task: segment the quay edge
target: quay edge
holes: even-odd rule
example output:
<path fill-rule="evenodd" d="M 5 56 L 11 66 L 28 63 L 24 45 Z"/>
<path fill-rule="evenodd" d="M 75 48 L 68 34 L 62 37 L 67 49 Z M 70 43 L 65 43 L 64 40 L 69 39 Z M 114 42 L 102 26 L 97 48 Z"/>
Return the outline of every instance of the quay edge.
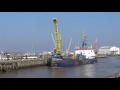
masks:
<path fill-rule="evenodd" d="M 108 77 L 109 78 L 120 78 L 120 72 L 118 73 L 117 73 Z"/>
<path fill-rule="evenodd" d="M 29 68 L 27 67 L 31 68 L 30 67 L 45 66 L 47 64 L 47 60 L 23 60 L 25 61 L 19 60 L 15 60 L 17 61 L 0 61 L 0 72 L 6 72 L 20 69 L 25 68 Z"/>

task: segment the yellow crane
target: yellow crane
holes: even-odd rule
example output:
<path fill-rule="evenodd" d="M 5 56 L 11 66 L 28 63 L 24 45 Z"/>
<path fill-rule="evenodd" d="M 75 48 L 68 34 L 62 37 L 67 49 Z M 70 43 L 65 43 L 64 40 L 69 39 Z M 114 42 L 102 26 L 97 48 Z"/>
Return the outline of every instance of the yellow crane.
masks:
<path fill-rule="evenodd" d="M 61 43 L 61 34 L 59 33 L 58 26 L 57 18 L 53 18 L 54 28 L 54 34 L 55 46 L 56 46 L 55 49 L 56 52 L 54 52 L 60 55 L 61 55 L 62 51 L 62 50 L 61 46 L 62 48 Z"/>

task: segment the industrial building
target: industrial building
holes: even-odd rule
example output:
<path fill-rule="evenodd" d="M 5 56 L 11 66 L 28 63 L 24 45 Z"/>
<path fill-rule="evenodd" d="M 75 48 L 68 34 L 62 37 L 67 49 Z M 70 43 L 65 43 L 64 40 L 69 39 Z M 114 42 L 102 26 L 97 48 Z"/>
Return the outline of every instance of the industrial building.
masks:
<path fill-rule="evenodd" d="M 102 46 L 104 47 L 100 47 L 98 51 L 98 54 L 102 54 L 113 55 L 119 55 L 120 53 L 120 48 L 115 46 Z"/>

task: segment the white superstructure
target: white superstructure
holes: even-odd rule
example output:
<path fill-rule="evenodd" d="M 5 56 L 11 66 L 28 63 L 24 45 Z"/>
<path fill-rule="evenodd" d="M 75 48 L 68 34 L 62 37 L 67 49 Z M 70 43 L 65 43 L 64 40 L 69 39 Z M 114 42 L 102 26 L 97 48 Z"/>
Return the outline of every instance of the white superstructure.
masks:
<path fill-rule="evenodd" d="M 96 56 L 96 55 L 93 49 L 91 48 L 76 48 L 75 53 L 75 57 L 78 53 L 79 54 L 85 55 L 87 59 L 89 59 Z"/>
<path fill-rule="evenodd" d="M 77 55 L 81 55 L 85 57 L 87 59 L 95 58 L 96 54 L 95 56 L 95 52 L 93 48 L 91 47 L 93 46 L 88 47 L 86 41 L 86 37 L 85 32 L 83 32 L 82 37 L 82 42 L 83 40 L 82 47 L 79 47 L 75 49 L 75 55 L 77 58 Z M 97 41 L 96 40 L 96 42 L 97 42 Z"/>

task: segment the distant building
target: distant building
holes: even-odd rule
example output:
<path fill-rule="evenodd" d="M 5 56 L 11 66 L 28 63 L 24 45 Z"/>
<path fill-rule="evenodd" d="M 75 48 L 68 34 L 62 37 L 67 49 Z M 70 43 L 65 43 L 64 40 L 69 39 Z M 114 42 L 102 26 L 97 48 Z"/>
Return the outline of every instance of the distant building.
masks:
<path fill-rule="evenodd" d="M 120 54 L 120 48 L 115 46 L 102 46 L 104 47 L 100 47 L 98 51 L 98 54 L 108 54 L 106 55 L 115 54 L 113 55 L 117 54 Z"/>

